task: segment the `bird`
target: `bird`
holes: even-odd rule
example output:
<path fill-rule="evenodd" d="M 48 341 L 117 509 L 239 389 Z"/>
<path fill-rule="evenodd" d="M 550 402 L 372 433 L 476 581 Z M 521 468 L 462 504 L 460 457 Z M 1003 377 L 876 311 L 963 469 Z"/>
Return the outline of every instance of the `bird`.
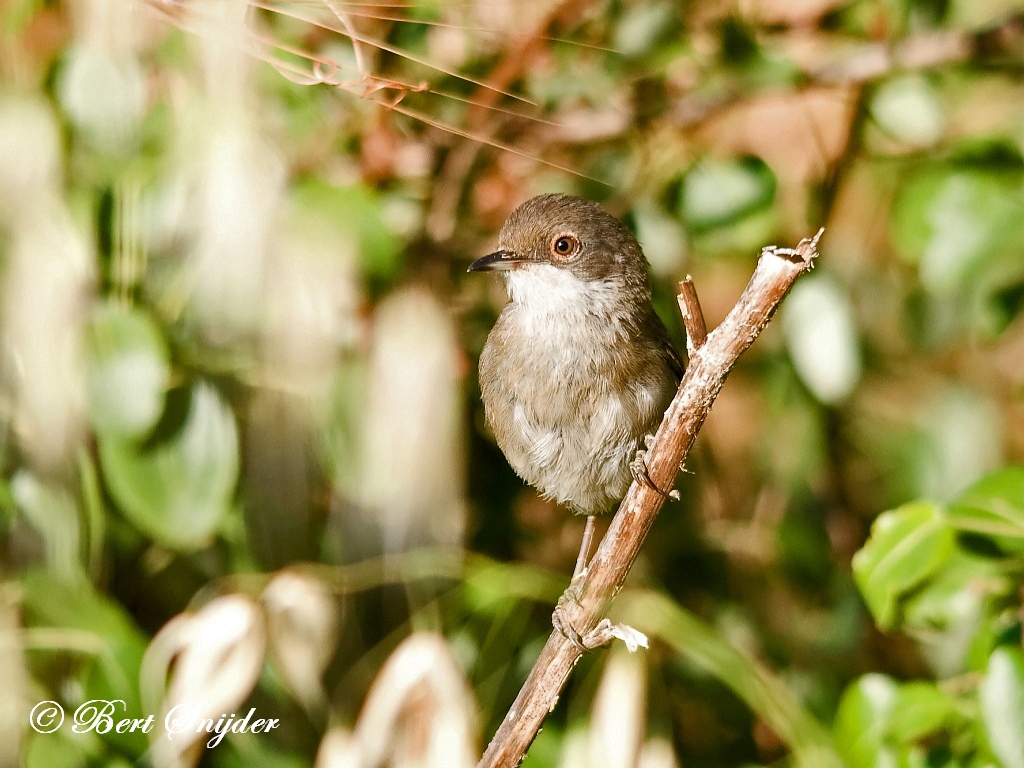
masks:
<path fill-rule="evenodd" d="M 488 335 L 479 359 L 479 381 L 486 423 L 513 470 L 544 497 L 588 518 L 572 584 L 585 572 L 596 516 L 612 511 L 635 477 L 653 486 L 638 455 L 659 424 L 683 376 L 684 363 L 653 306 L 647 260 L 634 234 L 624 225 L 594 202 L 566 194 L 544 194 L 525 201 L 511 213 L 498 234 L 497 250 L 472 262 L 469 272 L 498 272 L 504 279 L 509 299 Z"/>

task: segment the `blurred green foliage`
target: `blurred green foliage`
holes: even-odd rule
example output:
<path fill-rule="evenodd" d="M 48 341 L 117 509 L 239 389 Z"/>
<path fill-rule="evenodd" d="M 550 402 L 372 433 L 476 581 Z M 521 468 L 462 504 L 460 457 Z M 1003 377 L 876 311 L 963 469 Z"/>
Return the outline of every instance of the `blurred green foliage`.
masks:
<path fill-rule="evenodd" d="M 1024 655 L 1021 648 L 1020 591 L 1024 566 L 1021 556 L 1024 540 L 1024 470 L 1013 468 L 989 474 L 947 504 L 914 503 L 883 513 L 873 524 L 871 537 L 853 559 L 854 576 L 880 629 L 901 630 L 917 637 L 938 678 L 901 683 L 877 672 L 865 675 L 845 692 L 836 719 L 836 737 L 850 765 L 907 764 L 997 764 L 1012 766 L 1024 764 L 1024 742 L 1020 726 L 1024 719 Z"/>
<path fill-rule="evenodd" d="M 569 576 L 583 525 L 521 485 L 484 428 L 474 363 L 504 298 L 500 284 L 464 274 L 518 202 L 557 189 L 597 199 L 635 230 L 651 262 L 656 304 L 683 348 L 674 284 L 692 273 L 710 324 L 720 321 L 741 293 L 761 246 L 791 244 L 825 226 L 820 260 L 731 375 L 678 482 L 684 500 L 665 509 L 613 610 L 653 638 L 642 660 L 621 667 L 604 651 L 583 659 L 525 765 L 689 765 L 1024 767 L 1024 99 L 1022 9 L 1012 1 L 934 0 L 720 4 L 658 2 L 349 4 L 15 0 L 0 7 L 0 578 L 0 766 L 244 765 L 297 766 L 393 751 L 392 765 L 419 765 L 404 733 L 433 734 L 454 764 L 479 751 L 502 718 L 550 630 L 549 613 Z M 172 703 L 209 699 L 212 714 L 256 710 L 282 727 L 169 757 L 149 734 L 71 731 L 74 709 L 94 699 L 121 701 L 119 716 L 160 720 Z M 52 734 L 31 729 L 28 712 L 44 699 L 61 703 L 70 719 Z M 436 634 L 442 645 L 409 645 Z"/>

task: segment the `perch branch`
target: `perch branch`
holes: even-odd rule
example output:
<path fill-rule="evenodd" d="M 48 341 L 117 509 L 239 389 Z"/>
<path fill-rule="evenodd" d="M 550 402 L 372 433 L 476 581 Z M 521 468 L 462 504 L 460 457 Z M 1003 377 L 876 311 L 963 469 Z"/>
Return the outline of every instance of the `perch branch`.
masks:
<path fill-rule="evenodd" d="M 771 247 L 763 249 L 753 276 L 734 308 L 700 346 L 693 337 L 687 344 L 695 347 L 679 388 L 647 453 L 648 474 L 659 488 L 670 488 L 727 376 L 739 356 L 751 345 L 797 278 L 812 267 L 821 230 L 813 238 L 804 240 L 794 249 Z M 662 494 L 642 483 L 632 483 L 587 570 L 587 574 L 580 587 L 579 603 L 567 606 L 568 620 L 584 634 L 594 629 L 606 613 L 616 593 L 620 590 L 647 534 L 665 500 Z M 523 686 L 480 761 L 478 768 L 505 768 L 519 764 L 552 708 L 582 652 L 558 632 L 553 630 Z M 687 335 L 696 335 L 697 317 L 703 326 L 703 317 L 687 303 Z"/>

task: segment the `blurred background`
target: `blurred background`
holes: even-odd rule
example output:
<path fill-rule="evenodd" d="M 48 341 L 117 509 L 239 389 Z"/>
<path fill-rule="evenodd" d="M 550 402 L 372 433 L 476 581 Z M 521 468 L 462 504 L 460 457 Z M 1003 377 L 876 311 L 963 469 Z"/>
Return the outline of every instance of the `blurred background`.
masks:
<path fill-rule="evenodd" d="M 505 298 L 500 280 L 465 273 L 515 206 L 537 193 L 561 190 L 596 200 L 634 229 L 650 259 L 658 309 L 684 349 L 675 285 L 692 274 L 710 327 L 736 302 L 764 245 L 791 245 L 825 226 L 819 260 L 728 379 L 677 485 L 683 500 L 665 507 L 613 611 L 652 637 L 648 653 L 597 652 L 582 660 L 525 766 L 1024 766 L 1024 656 L 1020 644 L 1024 534 L 1024 6 L 1012 0 L 734 0 L 730 2 L 487 0 L 452 2 L 5 0 L 0 10 L 0 766 L 472 766 L 505 713 L 549 632 L 551 607 L 569 580 L 583 524 L 521 484 L 483 426 L 476 358 Z M 163 716 L 181 704 L 201 718 L 248 712 L 281 721 L 270 733 L 231 734 L 213 749 L 197 738 L 160 739 Z M 121 700 L 113 718 L 156 716 L 154 733 L 72 732 L 74 710 L 89 700 Z M 45 699 L 61 704 L 69 719 L 51 734 L 30 726 L 29 710 Z"/>

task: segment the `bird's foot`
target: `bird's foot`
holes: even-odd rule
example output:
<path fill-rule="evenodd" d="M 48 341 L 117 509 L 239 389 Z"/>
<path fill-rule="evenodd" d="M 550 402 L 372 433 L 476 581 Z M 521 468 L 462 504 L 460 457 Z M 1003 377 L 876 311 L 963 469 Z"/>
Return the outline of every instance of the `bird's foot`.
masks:
<path fill-rule="evenodd" d="M 646 462 L 646 450 L 638 450 L 634 459 L 629 466 L 634 479 L 638 482 L 650 488 L 665 498 L 672 500 L 680 500 L 680 493 L 676 490 L 664 491 L 655 484 L 649 474 Z M 645 438 L 645 445 L 650 448 L 654 436 L 648 435 Z"/>
<path fill-rule="evenodd" d="M 588 570 L 585 568 L 574 576 L 569 586 L 558 599 L 552 617 L 552 625 L 561 635 L 567 639 L 578 649 L 582 651 L 588 650 L 583 643 L 583 636 L 572 626 L 567 614 L 567 609 L 570 604 L 580 605 L 580 588 Z"/>
<path fill-rule="evenodd" d="M 580 589 L 587 572 L 585 568 L 581 573 L 576 575 L 558 601 L 552 615 L 552 626 L 575 647 L 583 653 L 609 644 L 615 639 L 623 640 L 630 652 L 635 652 L 641 647 L 648 648 L 648 638 L 644 634 L 633 628 L 623 624 L 612 624 L 610 620 L 605 618 L 589 631 L 581 633 L 572 625 L 567 612 L 570 604 L 580 605 Z"/>

